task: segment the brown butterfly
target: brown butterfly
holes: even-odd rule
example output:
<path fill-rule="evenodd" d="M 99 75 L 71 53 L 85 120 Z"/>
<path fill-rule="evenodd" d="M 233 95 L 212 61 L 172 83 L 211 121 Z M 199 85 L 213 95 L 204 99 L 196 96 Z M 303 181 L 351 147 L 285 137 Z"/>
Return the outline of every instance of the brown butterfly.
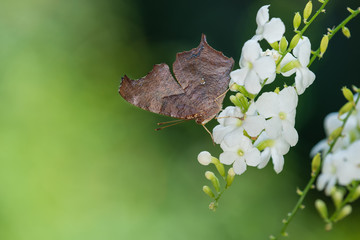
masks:
<path fill-rule="evenodd" d="M 170 71 L 169 66 L 165 63 L 154 65 L 153 70 L 144 77 L 137 80 L 131 80 L 125 75 L 122 79 L 119 90 L 120 95 L 128 102 L 145 110 L 156 113 L 184 120 L 194 119 L 199 124 L 203 125 L 215 117 L 222 107 L 222 103 L 229 85 L 230 77 L 229 75 L 235 61 L 231 58 L 228 58 L 208 45 L 205 35 L 203 33 L 199 47 L 176 54 L 176 59 L 173 65 L 174 78 Z"/>

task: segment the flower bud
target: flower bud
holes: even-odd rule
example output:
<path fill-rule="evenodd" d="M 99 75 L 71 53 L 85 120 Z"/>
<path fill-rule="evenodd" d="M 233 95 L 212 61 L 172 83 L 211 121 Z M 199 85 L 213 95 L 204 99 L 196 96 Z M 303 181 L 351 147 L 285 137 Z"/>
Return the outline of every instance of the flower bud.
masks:
<path fill-rule="evenodd" d="M 307 20 L 311 14 L 312 12 L 312 1 L 309 1 L 306 5 L 304 9 L 303 15 L 304 19 L 304 23 L 308 22 L 307 21 Z"/>
<path fill-rule="evenodd" d="M 336 215 L 335 221 L 338 221 L 344 218 L 350 214 L 351 214 L 352 210 L 352 209 L 351 205 L 345 205 L 341 210 L 337 216 Z"/>
<path fill-rule="evenodd" d="M 288 41 L 286 40 L 285 36 L 283 36 L 280 41 L 280 52 L 283 53 L 286 51 L 288 45 Z"/>
<path fill-rule="evenodd" d="M 241 107 L 241 104 L 238 98 L 237 99 L 235 95 L 231 95 L 230 97 L 230 101 L 236 106 Z"/>
<path fill-rule="evenodd" d="M 346 26 L 342 27 L 342 33 L 343 33 L 345 37 L 350 38 L 351 36 L 350 30 L 346 27 L 344 27 Z"/>
<path fill-rule="evenodd" d="M 323 201 L 319 199 L 318 198 L 315 202 L 315 206 L 321 217 L 325 220 L 329 219 L 328 218 L 328 214 L 327 207 L 324 201 Z"/>
<path fill-rule="evenodd" d="M 320 57 L 322 57 L 326 50 L 328 46 L 329 39 L 328 35 L 324 35 L 321 41 L 320 46 Z"/>
<path fill-rule="evenodd" d="M 353 193 L 351 197 L 350 203 L 351 202 L 352 202 L 356 200 L 360 197 L 360 186 L 357 186 L 357 187 Z"/>
<path fill-rule="evenodd" d="M 297 67 L 299 67 L 300 64 L 298 60 L 295 60 L 288 62 L 286 65 L 281 68 L 281 72 L 284 73 L 289 71 Z"/>
<path fill-rule="evenodd" d="M 211 181 L 214 187 L 217 192 L 220 192 L 220 184 L 218 179 L 213 172 L 209 171 L 206 171 L 205 176 L 207 179 Z"/>
<path fill-rule="evenodd" d="M 279 43 L 276 41 L 272 43 L 269 43 L 272 48 L 277 51 L 279 50 Z"/>
<path fill-rule="evenodd" d="M 228 88 L 232 91 L 238 91 L 238 87 L 239 85 L 235 83 L 231 84 L 232 85 Z"/>
<path fill-rule="evenodd" d="M 212 157 L 210 153 L 206 151 L 203 151 L 199 153 L 197 159 L 199 163 L 205 166 L 208 165 L 212 162 Z"/>
<path fill-rule="evenodd" d="M 331 194 L 332 199 L 336 208 L 338 209 L 340 206 L 343 200 L 344 194 L 341 190 L 335 189 Z"/>
<path fill-rule="evenodd" d="M 261 142 L 256 146 L 259 151 L 263 151 L 264 149 L 268 147 L 272 147 L 274 144 L 274 140 L 272 139 L 269 139 L 265 140 Z"/>
<path fill-rule="evenodd" d="M 203 187 L 203 192 L 209 196 L 210 197 L 214 199 L 215 197 L 214 193 L 213 192 L 209 186 L 205 185 Z"/>
<path fill-rule="evenodd" d="M 354 100 L 354 96 L 352 92 L 347 87 L 343 87 L 342 90 L 342 92 L 345 98 L 350 102 L 352 102 Z"/>
<path fill-rule="evenodd" d="M 290 43 L 289 50 L 292 50 L 298 43 L 300 38 L 300 34 L 296 34 L 292 39 Z"/>
<path fill-rule="evenodd" d="M 293 17 L 293 22 L 294 30 L 296 31 L 300 25 L 301 23 L 301 16 L 299 12 L 296 12 L 294 18 Z"/>
<path fill-rule="evenodd" d="M 230 187 L 231 186 L 233 181 L 235 177 L 235 173 L 233 168 L 231 168 L 228 170 L 228 174 L 226 178 L 226 188 Z"/>
<path fill-rule="evenodd" d="M 354 85 L 352 85 L 352 88 L 354 92 L 359 93 L 360 91 L 360 89 Z"/>
<path fill-rule="evenodd" d="M 238 93 L 235 95 L 236 97 L 239 101 L 241 105 L 242 112 L 245 113 L 246 113 L 248 109 L 250 104 L 249 103 L 248 99 L 241 93 Z"/>
<path fill-rule="evenodd" d="M 328 141 L 331 142 L 335 139 L 341 135 L 343 128 L 344 127 L 339 127 L 335 129 L 330 135 Z"/>
<path fill-rule="evenodd" d="M 217 203 L 215 202 L 211 202 L 209 205 L 209 209 L 213 211 L 215 211 L 217 207 Z"/>
<path fill-rule="evenodd" d="M 225 177 L 225 169 L 223 164 L 219 162 L 215 164 L 217 170 L 222 177 Z"/>
<path fill-rule="evenodd" d="M 319 168 L 321 164 L 321 158 L 320 153 L 317 153 L 312 160 L 312 165 L 311 163 L 312 169 L 312 174 L 315 174 L 316 172 Z"/>
<path fill-rule="evenodd" d="M 352 109 L 354 105 L 353 104 L 355 103 L 351 102 L 347 102 L 347 103 L 343 105 L 339 111 L 338 117 L 339 117 L 344 114 L 348 112 Z"/>

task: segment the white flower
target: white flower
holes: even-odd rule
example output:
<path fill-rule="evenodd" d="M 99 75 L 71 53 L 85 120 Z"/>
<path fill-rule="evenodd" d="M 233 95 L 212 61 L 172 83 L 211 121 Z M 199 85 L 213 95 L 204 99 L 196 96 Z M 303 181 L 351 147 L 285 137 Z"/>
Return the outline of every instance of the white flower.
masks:
<path fill-rule="evenodd" d="M 266 39 L 267 42 L 272 43 L 280 40 L 282 37 L 285 31 L 285 26 L 283 22 L 282 22 L 280 18 L 272 18 L 269 22 L 269 11 L 268 9 L 270 5 L 266 5 L 262 7 L 261 7 L 258 12 L 256 18 L 257 26 L 256 34 L 253 38 L 253 40 L 257 40 L 258 41 L 264 39 Z"/>
<path fill-rule="evenodd" d="M 265 130 L 268 135 L 271 139 L 276 139 L 281 136 L 291 145 L 289 146 L 295 146 L 298 140 L 298 133 L 294 127 L 295 123 L 296 108 L 298 100 L 298 97 L 294 88 L 292 87 L 286 87 L 277 94 L 273 92 L 265 92 L 257 99 L 256 104 L 256 108 L 260 115 L 263 115 L 266 119 L 271 118 L 266 121 Z"/>
<path fill-rule="evenodd" d="M 284 158 L 283 156 L 289 152 L 290 146 L 282 137 L 279 137 L 275 139 L 271 139 L 266 133 L 267 132 L 262 132 L 258 138 L 255 142 L 256 147 L 264 141 L 267 141 L 267 145 L 270 145 L 264 149 L 261 153 L 261 161 L 258 167 L 260 169 L 264 168 L 268 163 L 271 156 L 274 167 L 274 169 L 276 173 L 280 173 L 282 171 L 284 163 Z"/>
<path fill-rule="evenodd" d="M 213 130 L 213 134 L 214 142 L 220 144 L 223 140 L 226 135 L 232 132 L 237 132 L 237 134 L 243 134 L 244 129 L 249 135 L 249 136 L 254 137 L 258 136 L 265 126 L 265 119 L 263 116 L 255 115 L 251 111 L 252 107 L 250 105 L 248 112 L 244 115 L 239 107 L 233 106 L 228 106 L 221 112 L 217 118 L 220 124 L 216 126 Z"/>
<path fill-rule="evenodd" d="M 345 186 L 349 184 L 353 181 L 356 180 L 360 180 L 360 140 L 356 140 L 358 141 L 353 142 L 347 149 L 343 150 L 343 154 L 341 155 L 343 164 L 342 164 L 341 168 L 339 168 L 337 172 L 339 183 L 340 185 L 344 185 Z"/>
<path fill-rule="evenodd" d="M 345 125 L 341 135 L 336 142 L 333 148 L 333 151 L 337 151 L 338 149 L 347 147 L 353 139 L 359 138 L 359 133 L 357 129 L 357 118 L 355 114 L 350 116 Z M 326 134 L 327 139 L 332 132 L 344 123 L 338 119 L 338 112 L 334 112 L 327 115 L 324 120 L 324 127 Z M 312 156 L 319 152 L 325 152 L 329 149 L 329 145 L 326 139 L 322 140 L 313 147 L 310 154 Z"/>
<path fill-rule="evenodd" d="M 281 74 L 285 76 L 289 76 L 296 72 L 295 82 L 296 90 L 300 96 L 305 90 L 308 87 L 314 82 L 315 78 L 315 74 L 307 68 L 308 63 L 309 65 L 311 50 L 311 45 L 310 41 L 307 37 L 303 37 L 303 39 L 300 39 L 297 45 L 294 49 L 293 52 L 296 58 L 292 54 L 288 53 L 281 62 L 281 67 L 285 66 L 288 62 L 296 61 L 296 66 L 296 67 L 286 72 L 284 72 Z"/>
<path fill-rule="evenodd" d="M 328 196 L 331 192 L 331 190 L 335 185 L 337 183 L 344 186 L 349 184 L 355 180 L 360 180 L 360 140 L 357 140 L 350 145 L 347 149 L 339 149 L 333 153 L 329 153 L 325 158 L 323 164 L 322 171 L 317 181 L 317 186 L 318 190 L 323 190 L 325 187 L 325 192 Z"/>
<path fill-rule="evenodd" d="M 203 151 L 199 153 L 197 158 L 199 163 L 206 166 L 207 165 L 209 165 L 212 161 L 212 157 L 210 153 L 206 151 Z"/>
<path fill-rule="evenodd" d="M 342 164 L 343 163 L 341 157 L 342 151 L 339 151 L 333 154 L 331 153 L 326 156 L 323 162 L 322 171 L 320 175 L 317 180 L 317 189 L 321 191 L 325 188 L 325 193 L 326 195 L 330 195 L 332 189 L 335 185 L 337 181 L 337 172 L 339 168 Z"/>
<path fill-rule="evenodd" d="M 249 93 L 253 94 L 257 94 L 261 89 L 261 85 L 267 78 L 266 84 L 273 82 L 275 78 L 275 73 L 276 67 L 275 62 L 273 58 L 269 56 L 262 56 L 262 50 L 258 42 L 254 40 L 248 40 L 244 45 L 242 49 L 242 54 L 240 60 L 240 69 L 234 71 L 230 73 L 231 80 L 230 85 L 234 83 L 244 86 Z"/>
<path fill-rule="evenodd" d="M 234 172 L 239 175 L 243 173 L 247 169 L 247 165 L 252 166 L 257 166 L 260 162 L 260 151 L 252 145 L 251 141 L 247 136 L 231 133 L 226 136 L 221 144 L 221 148 L 222 148 L 224 152 L 220 154 L 219 158 L 221 163 L 229 165 L 233 164 Z"/>

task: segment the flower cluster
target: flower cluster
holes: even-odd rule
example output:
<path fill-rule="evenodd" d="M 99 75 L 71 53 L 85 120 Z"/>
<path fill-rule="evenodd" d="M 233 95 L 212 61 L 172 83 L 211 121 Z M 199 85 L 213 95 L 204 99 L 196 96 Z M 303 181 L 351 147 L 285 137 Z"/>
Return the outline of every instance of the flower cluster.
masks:
<path fill-rule="evenodd" d="M 324 157 L 320 176 L 317 181 L 317 186 L 318 190 L 325 190 L 326 195 L 330 195 L 336 184 L 343 186 L 347 186 L 354 181 L 360 180 L 360 103 L 355 104 L 353 100 L 354 96 L 350 96 L 350 105 L 343 105 L 346 106 L 356 105 L 354 109 L 344 123 L 346 113 L 345 115 L 338 112 L 331 113 L 327 115 L 324 121 L 324 126 L 327 138 L 319 142 L 312 150 L 311 154 L 314 155 L 318 152 L 321 152 Z M 330 148 L 331 143 L 334 147 Z M 333 142 L 335 138 L 337 142 Z"/>
<path fill-rule="evenodd" d="M 269 4 L 260 8 L 256 17 L 257 27 L 255 35 L 243 45 L 242 51 L 239 63 L 240 68 L 230 73 L 231 80 L 228 88 L 236 93 L 229 98 L 234 105 L 226 107 L 217 117 L 219 124 L 213 130 L 213 138 L 215 143 L 219 144 L 223 151 L 219 157 L 220 163 L 232 166 L 234 173 L 239 175 L 245 172 L 248 166 L 264 168 L 271 158 L 276 173 L 281 173 L 284 163 L 284 156 L 292 146 L 296 145 L 298 141 L 298 134 L 295 128 L 295 119 L 298 96 L 304 92 L 306 88 L 310 86 L 315 79 L 315 75 L 308 68 L 311 52 L 311 44 L 307 37 L 296 34 L 289 45 L 284 35 L 286 27 L 280 18 L 269 18 Z M 295 80 L 287 83 L 282 89 L 274 86 L 274 91 L 260 93 L 264 85 L 273 83 L 278 74 L 287 77 L 291 76 L 295 73 Z M 267 41 L 272 48 L 263 51 L 259 43 L 263 39 Z M 206 153 L 208 160 L 211 155 Z M 203 159 L 204 153 L 199 158 Z"/>

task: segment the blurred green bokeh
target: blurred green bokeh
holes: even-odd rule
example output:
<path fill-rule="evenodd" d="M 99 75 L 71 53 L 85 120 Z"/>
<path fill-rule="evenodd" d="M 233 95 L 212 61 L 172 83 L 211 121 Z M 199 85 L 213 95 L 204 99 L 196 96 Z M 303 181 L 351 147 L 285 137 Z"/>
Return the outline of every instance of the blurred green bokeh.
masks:
<path fill-rule="evenodd" d="M 208 41 L 213 47 L 238 60 L 243 43 L 252 36 L 256 28 L 255 17 L 258 8 L 269 2 L 247 1 L 156 1 L 75 0 L 71 1 L 49 0 L 3 0 L 0 5 L 0 161 L 0 239 L 8 240 L 57 239 L 61 240 L 140 239 L 264 239 L 280 230 L 281 220 L 296 202 L 295 188 L 303 186 L 309 177 L 309 152 L 312 146 L 323 137 L 322 119 L 328 112 L 336 111 L 343 102 L 340 92 L 340 86 L 359 83 L 358 65 L 360 30 L 359 17 L 348 25 L 353 35 L 349 40 L 338 34 L 331 43 L 324 59 L 314 64 L 317 81 L 301 99 L 297 119 L 300 142 L 286 158 L 285 170 L 277 176 L 270 165 L 264 170 L 251 169 L 236 180 L 233 187 L 224 195 L 217 213 L 210 212 L 207 208 L 210 201 L 200 190 L 207 182 L 203 175 L 205 169 L 196 162 L 197 153 L 206 149 L 217 155 L 220 149 L 214 148 L 206 132 L 194 123 L 190 122 L 155 133 L 156 122 L 166 121 L 167 118 L 140 110 L 125 102 L 117 93 L 120 77 L 126 73 L 134 79 L 146 74 L 155 63 L 166 62 L 170 64 L 174 61 L 176 52 L 188 50 L 198 45 L 202 31 L 207 35 Z M 306 202 L 307 208 L 296 217 L 289 229 L 292 239 L 359 239 L 360 233 L 358 226 L 360 208 L 355 204 L 352 216 L 338 224 L 332 232 L 325 232 L 321 221 L 313 207 L 314 199 L 324 194 L 313 192 Z M 330 1 L 328 11 L 310 28 L 309 35 L 315 47 L 326 29 L 339 23 L 347 14 L 345 7 L 357 8 L 359 3 L 355 1 Z M 290 30 L 294 11 L 301 11 L 307 1 L 271 1 L 270 15 L 282 18 Z"/>

